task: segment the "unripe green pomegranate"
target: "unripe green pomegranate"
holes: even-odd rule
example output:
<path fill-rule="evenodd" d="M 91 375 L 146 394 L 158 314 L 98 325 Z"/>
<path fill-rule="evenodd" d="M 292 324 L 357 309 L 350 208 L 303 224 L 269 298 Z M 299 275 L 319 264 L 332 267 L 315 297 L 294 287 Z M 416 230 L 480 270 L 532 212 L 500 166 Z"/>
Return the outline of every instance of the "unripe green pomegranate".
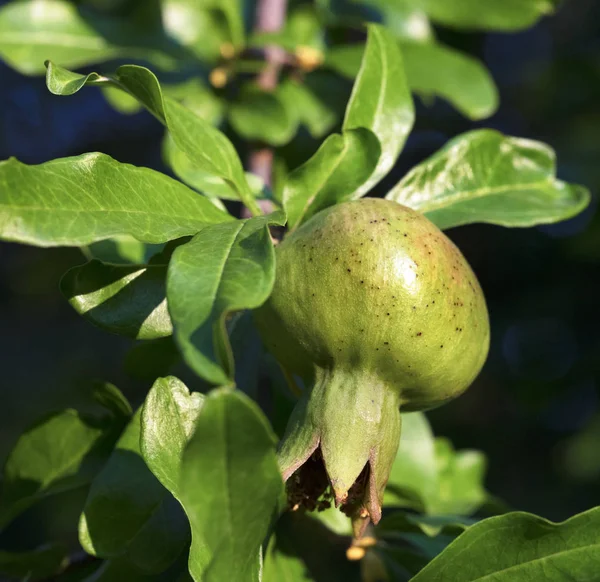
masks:
<path fill-rule="evenodd" d="M 485 301 L 477 279 L 457 247 L 423 215 L 392 201 L 377 199 L 365 199 L 344 203 L 322 211 L 286 238 L 277 248 L 276 282 L 270 299 L 255 315 L 263 340 L 289 376 L 301 378 L 305 389 L 291 416 L 278 456 L 285 481 L 292 477 L 292 502 L 314 508 L 330 483 L 336 502 L 360 524 L 380 520 L 383 492 L 398 448 L 401 425 L 400 409 L 404 412 L 433 408 L 461 394 L 477 376 L 486 358 L 489 345 L 489 325 Z"/>

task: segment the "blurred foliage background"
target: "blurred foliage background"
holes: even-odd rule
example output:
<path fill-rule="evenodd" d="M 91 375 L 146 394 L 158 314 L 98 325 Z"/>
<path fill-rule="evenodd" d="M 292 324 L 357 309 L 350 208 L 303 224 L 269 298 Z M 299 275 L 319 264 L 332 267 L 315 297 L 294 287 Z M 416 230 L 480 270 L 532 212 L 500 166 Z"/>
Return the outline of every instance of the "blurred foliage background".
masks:
<path fill-rule="evenodd" d="M 492 343 L 490 357 L 479 379 L 463 397 L 428 415 L 437 434 L 449 437 L 457 448 L 478 448 L 486 454 L 489 464 L 486 488 L 511 507 L 559 520 L 600 503 L 600 347 L 598 299 L 600 295 L 600 218 L 596 200 L 582 216 L 555 226 L 519 230 L 483 225 L 468 226 L 448 231 L 473 266 L 486 294 L 491 315 Z M 411 168 L 457 134 L 478 127 L 491 127 L 508 134 L 542 140 L 557 149 L 559 178 L 588 185 L 596 196 L 600 186 L 600 6 L 595 0 L 571 0 L 532 28 L 518 33 L 465 33 L 443 28 L 435 29 L 439 40 L 483 60 L 499 87 L 500 105 L 493 117 L 473 123 L 442 100 L 417 100 L 417 124 L 395 169 L 372 195 L 382 194 Z M 58 291 L 58 280 L 69 267 L 85 261 L 77 249 L 39 249 L 2 243 L 0 247 L 0 304 L 2 372 L 0 383 L 0 463 L 22 431 L 44 412 L 69 406 L 87 406 L 91 378 L 112 381 L 136 404 L 141 402 L 155 377 L 153 369 L 143 375 L 135 364 L 136 345 L 127 339 L 109 335 L 89 325 L 73 311 Z M 97 149 L 123 161 L 171 173 L 162 160 L 162 127 L 147 113 L 121 114 L 111 107 L 100 91 L 84 91 L 67 100 L 49 94 L 41 76 L 23 76 L 0 61 L 0 160 L 12 156 L 30 164 Z M 51 537 L 73 536 L 72 526 L 84 501 L 85 491 L 51 498 L 27 512 L 0 536 L 0 546 L 7 549 L 32 547 Z M 282 151 L 289 168 L 301 163 L 320 143 L 303 130 Z M 331 95 L 339 90 L 341 115 L 350 82 L 340 77 L 328 90 Z M 178 368 L 177 373 L 192 389 L 200 384 L 190 373 Z M 337 40 L 352 41 L 359 32 L 334 29 Z"/>

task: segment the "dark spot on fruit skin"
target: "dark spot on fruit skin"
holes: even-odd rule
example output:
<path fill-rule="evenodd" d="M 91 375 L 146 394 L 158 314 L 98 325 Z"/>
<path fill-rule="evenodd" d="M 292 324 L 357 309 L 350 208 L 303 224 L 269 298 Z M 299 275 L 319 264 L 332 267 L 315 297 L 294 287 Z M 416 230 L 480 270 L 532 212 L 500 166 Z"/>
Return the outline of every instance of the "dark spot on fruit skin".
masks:
<path fill-rule="evenodd" d="M 440 349 L 441 348 L 445 347 L 442 345 L 444 344 L 440 345 Z"/>
<path fill-rule="evenodd" d="M 389 345 L 389 342 L 384 342 L 384 345 Z"/>
<path fill-rule="evenodd" d="M 422 336 L 422 332 L 417 332 L 419 333 L 416 333 L 417 338 L 418 337 Z"/>
<path fill-rule="evenodd" d="M 350 274 L 351 271 L 350 267 L 349 269 L 348 267 L 347 272 L 349 272 Z"/>
<path fill-rule="evenodd" d="M 360 283 L 363 284 L 364 284 L 364 280 L 361 280 Z"/>

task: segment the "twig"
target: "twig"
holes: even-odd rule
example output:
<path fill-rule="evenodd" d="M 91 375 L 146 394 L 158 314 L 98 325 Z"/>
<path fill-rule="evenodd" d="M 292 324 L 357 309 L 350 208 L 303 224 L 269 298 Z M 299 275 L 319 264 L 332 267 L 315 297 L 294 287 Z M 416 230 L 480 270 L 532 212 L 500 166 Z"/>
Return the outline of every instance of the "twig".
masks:
<path fill-rule="evenodd" d="M 259 0 L 257 5 L 255 25 L 256 32 L 263 33 L 271 33 L 280 31 L 284 27 L 287 5 L 287 0 Z M 286 61 L 286 51 L 279 46 L 266 46 L 265 51 L 265 58 L 267 65 L 260 74 L 257 81 L 258 85 L 265 91 L 274 91 L 277 85 L 280 69 Z M 266 147 L 258 147 L 250 152 L 248 162 L 249 171 L 261 178 L 269 188 L 272 184 L 272 175 L 274 154 L 272 148 Z M 260 201 L 261 206 L 266 213 L 271 212 L 273 208 L 269 201 Z"/>

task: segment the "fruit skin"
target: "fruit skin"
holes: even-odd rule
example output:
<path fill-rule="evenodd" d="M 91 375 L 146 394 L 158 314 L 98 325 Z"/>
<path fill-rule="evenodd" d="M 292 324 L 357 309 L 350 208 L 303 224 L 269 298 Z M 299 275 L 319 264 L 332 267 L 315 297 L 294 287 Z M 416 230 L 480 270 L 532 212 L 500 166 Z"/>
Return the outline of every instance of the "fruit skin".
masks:
<path fill-rule="evenodd" d="M 292 415 L 278 456 L 285 480 L 319 447 L 338 503 L 344 503 L 347 493 L 368 461 L 371 470 L 361 513 L 379 521 L 382 496 L 400 436 L 400 409 L 404 412 L 433 408 L 461 394 L 479 373 L 489 349 L 489 323 L 484 297 L 476 278 L 462 254 L 448 238 L 423 215 L 391 200 L 368 199 L 346 202 L 322 211 L 286 238 L 277 248 L 276 282 L 270 299 L 255 315 L 263 341 L 287 372 L 302 379 L 305 390 Z"/>

